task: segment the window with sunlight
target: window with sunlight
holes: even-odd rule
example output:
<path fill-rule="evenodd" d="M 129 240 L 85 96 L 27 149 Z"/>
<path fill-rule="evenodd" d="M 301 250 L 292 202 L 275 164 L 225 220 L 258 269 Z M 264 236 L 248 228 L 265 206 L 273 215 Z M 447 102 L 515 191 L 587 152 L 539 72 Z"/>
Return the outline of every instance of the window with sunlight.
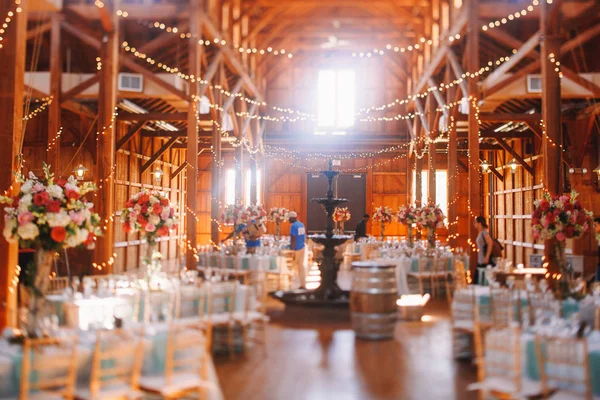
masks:
<path fill-rule="evenodd" d="M 234 169 L 229 169 L 226 171 L 225 182 L 225 203 L 229 205 L 230 204 L 235 204 L 235 194 L 236 178 Z"/>
<path fill-rule="evenodd" d="M 339 135 L 341 129 L 351 127 L 354 123 L 355 95 L 355 72 L 351 70 L 320 70 L 318 78 L 318 125 L 320 129 L 327 128 L 335 129 Z"/>
<path fill-rule="evenodd" d="M 244 199 L 246 204 L 251 204 L 251 171 L 249 168 L 246 172 L 246 177 L 244 191 Z M 257 195 L 257 203 L 261 205 L 261 170 L 256 171 L 257 175 L 256 179 L 257 185 L 256 191 Z"/>
<path fill-rule="evenodd" d="M 448 210 L 447 176 L 447 171 L 441 170 L 436 172 L 436 197 L 435 202 L 447 216 Z M 428 196 L 428 171 L 424 170 L 421 175 L 422 193 L 421 204 L 427 204 Z M 416 190 L 416 171 L 413 171 L 412 188 L 412 195 L 413 203 L 415 202 Z"/>

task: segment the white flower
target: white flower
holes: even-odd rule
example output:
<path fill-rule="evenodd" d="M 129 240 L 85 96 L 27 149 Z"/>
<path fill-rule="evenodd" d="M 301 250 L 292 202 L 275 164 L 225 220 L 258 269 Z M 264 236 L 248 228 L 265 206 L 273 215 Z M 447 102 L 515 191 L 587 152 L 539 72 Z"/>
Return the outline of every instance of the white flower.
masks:
<path fill-rule="evenodd" d="M 60 186 L 56 185 L 49 185 L 47 189 L 48 194 L 53 198 L 58 199 L 62 199 L 64 196 L 63 190 Z"/>
<path fill-rule="evenodd" d="M 25 194 L 29 194 L 32 192 L 33 182 L 34 181 L 29 180 L 27 181 L 21 185 L 21 192 Z"/>
<path fill-rule="evenodd" d="M 157 197 L 153 196 L 150 196 L 149 203 L 152 205 L 160 202 L 160 201 Z"/>
<path fill-rule="evenodd" d="M 153 225 L 157 226 L 160 222 L 161 220 L 159 216 L 154 214 L 153 214 L 148 218 L 148 222 Z"/>
<path fill-rule="evenodd" d="M 54 227 L 66 227 L 71 221 L 71 219 L 65 210 L 62 211 L 58 213 L 47 213 L 47 219 L 49 227 L 53 228 Z"/>
<path fill-rule="evenodd" d="M 163 207 L 163 209 L 160 215 L 160 217 L 164 220 L 168 219 L 170 215 L 170 208 L 168 207 Z"/>
<path fill-rule="evenodd" d="M 77 192 L 75 193 L 79 193 L 79 188 L 76 183 L 69 183 L 65 184 L 65 190 L 71 190 Z"/>
<path fill-rule="evenodd" d="M 24 240 L 32 240 L 36 238 L 39 234 L 39 230 L 37 226 L 33 223 L 28 223 L 17 228 L 17 233 L 20 238 Z"/>
<path fill-rule="evenodd" d="M 17 220 L 14 218 L 9 218 L 5 219 L 5 228 L 4 226 L 3 234 L 7 241 L 13 243 L 17 241 L 17 238 L 13 235 L 13 231 L 17 226 Z"/>

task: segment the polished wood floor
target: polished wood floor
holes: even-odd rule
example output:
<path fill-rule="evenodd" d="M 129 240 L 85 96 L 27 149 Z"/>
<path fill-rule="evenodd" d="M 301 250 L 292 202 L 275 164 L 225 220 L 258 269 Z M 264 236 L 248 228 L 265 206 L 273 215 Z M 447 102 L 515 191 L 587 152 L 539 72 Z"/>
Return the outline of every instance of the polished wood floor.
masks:
<path fill-rule="evenodd" d="M 331 322 L 305 323 L 298 321 L 289 322 L 278 310 L 273 312 L 273 319 L 268 331 L 269 349 L 266 359 L 259 348 L 234 360 L 219 357 L 215 361 L 218 375 L 226 400 L 409 400 L 415 399 L 464 400 L 475 399 L 477 394 L 465 391 L 466 385 L 475 381 L 475 368 L 468 362 L 456 362 L 451 355 L 451 335 L 448 309 L 445 302 L 436 302 L 427 307 L 428 322 L 401 322 L 397 324 L 394 340 L 371 342 L 355 340 L 349 322 Z"/>

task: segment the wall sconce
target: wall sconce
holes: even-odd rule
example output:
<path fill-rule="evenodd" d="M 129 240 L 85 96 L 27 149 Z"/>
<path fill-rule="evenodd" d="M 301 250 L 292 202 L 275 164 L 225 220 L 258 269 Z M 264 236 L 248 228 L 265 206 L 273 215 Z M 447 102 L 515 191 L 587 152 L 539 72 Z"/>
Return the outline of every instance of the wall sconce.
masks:
<path fill-rule="evenodd" d="M 160 183 L 162 181 L 162 177 L 164 174 L 164 170 L 163 172 L 160 168 L 156 167 L 156 169 L 152 171 L 152 174 L 156 183 Z"/>
<path fill-rule="evenodd" d="M 588 172 L 587 168 L 570 168 L 569 171 L 570 174 L 576 174 L 576 173 L 584 175 L 585 174 Z"/>
<path fill-rule="evenodd" d="M 85 173 L 89 170 L 88 169 L 80 163 L 73 171 L 76 175 L 76 178 L 79 180 L 83 180 L 84 178 Z"/>
<path fill-rule="evenodd" d="M 511 171 L 513 174 L 515 173 L 517 168 L 519 165 L 515 159 L 514 157 L 508 164 L 508 165 L 511 169 Z"/>
<path fill-rule="evenodd" d="M 480 166 L 482 170 L 483 173 L 489 173 L 490 171 L 491 164 L 486 160 L 484 159 L 480 164 Z"/>

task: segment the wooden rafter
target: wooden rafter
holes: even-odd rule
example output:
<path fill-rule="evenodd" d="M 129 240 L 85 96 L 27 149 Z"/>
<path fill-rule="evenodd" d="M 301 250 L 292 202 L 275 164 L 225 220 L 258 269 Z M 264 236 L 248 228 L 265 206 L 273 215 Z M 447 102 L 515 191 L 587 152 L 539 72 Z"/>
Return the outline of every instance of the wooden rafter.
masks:
<path fill-rule="evenodd" d="M 500 138 L 496 138 L 498 144 L 505 150 L 510 154 L 511 154 L 516 161 L 531 175 L 534 176 L 534 171 L 532 167 L 509 145 L 502 139 Z"/>
<path fill-rule="evenodd" d="M 167 151 L 171 148 L 171 146 L 179 139 L 175 137 L 174 137 L 172 138 L 171 138 L 159 148 L 159 150 L 153 155 L 150 158 L 147 162 L 143 164 L 140 170 L 140 175 L 144 172 L 159 158 Z"/>
<path fill-rule="evenodd" d="M 125 146 L 135 135 L 137 133 L 147 124 L 147 121 L 140 121 L 132 126 L 128 131 L 122 138 L 117 141 L 116 146 L 116 151 L 117 151 Z"/>

